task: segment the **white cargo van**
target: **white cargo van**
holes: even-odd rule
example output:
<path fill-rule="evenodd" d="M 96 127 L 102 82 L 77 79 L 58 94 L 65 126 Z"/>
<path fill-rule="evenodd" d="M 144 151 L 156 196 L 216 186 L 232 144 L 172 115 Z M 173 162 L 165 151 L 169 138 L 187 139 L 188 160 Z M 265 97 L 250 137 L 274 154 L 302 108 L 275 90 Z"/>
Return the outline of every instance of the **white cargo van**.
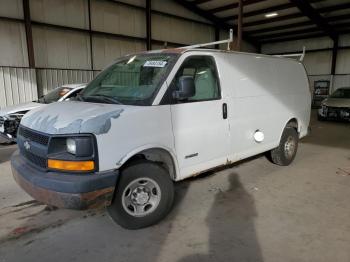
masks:
<path fill-rule="evenodd" d="M 197 175 L 210 169 L 228 164 L 269 150 L 273 163 L 280 165 L 289 165 L 293 160 L 297 151 L 298 139 L 308 134 L 311 102 L 307 76 L 303 65 L 295 60 L 257 54 L 186 48 L 181 49 L 154 51 L 131 55 L 121 58 L 102 72 L 87 86 L 77 100 L 51 104 L 42 109 L 33 110 L 24 116 L 18 134 L 19 152 L 12 157 L 13 175 L 20 186 L 37 200 L 59 207 L 80 209 L 94 207 L 101 204 L 107 205 L 114 220 L 125 228 L 139 228 L 151 225 L 163 218 L 171 209 L 174 195 L 173 182 Z"/>

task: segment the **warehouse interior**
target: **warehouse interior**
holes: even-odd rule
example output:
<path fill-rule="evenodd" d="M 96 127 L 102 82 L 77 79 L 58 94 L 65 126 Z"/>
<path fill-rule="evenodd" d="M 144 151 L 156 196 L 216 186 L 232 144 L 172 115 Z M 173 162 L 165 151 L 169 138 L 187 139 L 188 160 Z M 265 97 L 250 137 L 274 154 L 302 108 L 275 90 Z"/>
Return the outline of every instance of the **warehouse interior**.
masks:
<path fill-rule="evenodd" d="M 0 261 L 63 261 L 210 261 L 350 261 L 350 214 L 348 200 L 350 196 L 350 121 L 320 121 L 318 114 L 322 100 L 340 88 L 350 88 L 350 0 L 0 0 L 0 111 L 38 99 L 58 87 L 70 84 L 88 83 L 118 58 L 130 54 L 162 49 L 173 50 L 180 47 L 229 39 L 229 30 L 233 29 L 233 42 L 211 45 L 208 49 L 277 56 L 300 54 L 305 50 L 302 62 L 307 74 L 311 99 L 310 133 L 299 141 L 298 153 L 293 163 L 286 167 L 272 165 L 264 153 L 176 183 L 173 209 L 165 219 L 153 226 L 138 230 L 127 230 L 113 222 L 105 208 L 92 209 L 81 211 L 57 208 L 36 201 L 18 186 L 12 176 L 10 158 L 18 149 L 15 143 L 0 144 Z M 350 96 L 347 103 L 350 110 Z"/>

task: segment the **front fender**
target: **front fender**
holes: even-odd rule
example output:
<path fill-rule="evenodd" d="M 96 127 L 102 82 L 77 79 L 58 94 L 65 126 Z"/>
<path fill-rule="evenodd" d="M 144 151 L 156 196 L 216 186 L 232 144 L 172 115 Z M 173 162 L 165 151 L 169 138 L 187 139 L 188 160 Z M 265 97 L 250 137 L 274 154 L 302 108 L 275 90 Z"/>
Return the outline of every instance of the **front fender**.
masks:
<path fill-rule="evenodd" d="M 162 145 L 154 144 L 148 144 L 135 148 L 121 158 L 116 164 L 117 169 L 121 168 L 126 162 L 134 156 L 144 151 L 154 149 L 161 149 L 167 152 L 171 157 L 172 158 L 175 169 L 176 174 L 179 174 L 179 170 L 178 161 L 175 152 L 170 148 L 166 147 Z"/>

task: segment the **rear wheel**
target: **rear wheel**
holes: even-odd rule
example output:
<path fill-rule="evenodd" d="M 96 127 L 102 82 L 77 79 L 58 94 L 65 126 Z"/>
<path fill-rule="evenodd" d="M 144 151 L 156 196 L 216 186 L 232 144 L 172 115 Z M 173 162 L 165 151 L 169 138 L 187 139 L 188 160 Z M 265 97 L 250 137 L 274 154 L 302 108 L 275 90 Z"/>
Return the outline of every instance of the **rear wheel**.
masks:
<path fill-rule="evenodd" d="M 141 160 L 133 163 L 124 169 L 122 172 L 120 180 L 116 188 L 116 193 L 112 205 L 108 209 L 109 213 L 113 220 L 123 227 L 129 229 L 137 229 L 153 225 L 166 216 L 169 212 L 173 203 L 174 193 L 173 183 L 166 169 L 165 169 L 160 165 L 149 161 Z"/>
<path fill-rule="evenodd" d="M 298 134 L 295 128 L 291 127 L 286 127 L 283 132 L 280 143 L 278 147 L 270 151 L 270 154 L 272 162 L 278 165 L 285 166 L 289 165 L 294 159 L 297 151 L 299 137 L 298 139 Z"/>

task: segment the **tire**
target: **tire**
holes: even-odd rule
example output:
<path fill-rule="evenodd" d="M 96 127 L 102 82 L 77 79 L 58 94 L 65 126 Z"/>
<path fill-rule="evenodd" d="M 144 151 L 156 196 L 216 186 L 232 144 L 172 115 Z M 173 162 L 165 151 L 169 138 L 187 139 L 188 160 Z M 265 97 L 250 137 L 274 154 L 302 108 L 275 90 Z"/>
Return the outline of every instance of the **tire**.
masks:
<path fill-rule="evenodd" d="M 278 147 L 270 151 L 270 155 L 271 161 L 275 164 L 282 166 L 287 166 L 294 160 L 298 147 L 298 134 L 295 128 L 291 127 L 286 127 L 283 132 L 280 143 Z"/>
<path fill-rule="evenodd" d="M 120 177 L 119 182 L 116 187 L 116 192 L 113 200 L 111 206 L 108 207 L 108 211 L 112 219 L 121 226 L 127 229 L 138 229 L 150 226 L 155 224 L 164 218 L 170 211 L 173 203 L 174 195 L 174 188 L 173 183 L 167 170 L 160 165 L 146 160 L 139 160 L 132 163 L 123 170 Z"/>

